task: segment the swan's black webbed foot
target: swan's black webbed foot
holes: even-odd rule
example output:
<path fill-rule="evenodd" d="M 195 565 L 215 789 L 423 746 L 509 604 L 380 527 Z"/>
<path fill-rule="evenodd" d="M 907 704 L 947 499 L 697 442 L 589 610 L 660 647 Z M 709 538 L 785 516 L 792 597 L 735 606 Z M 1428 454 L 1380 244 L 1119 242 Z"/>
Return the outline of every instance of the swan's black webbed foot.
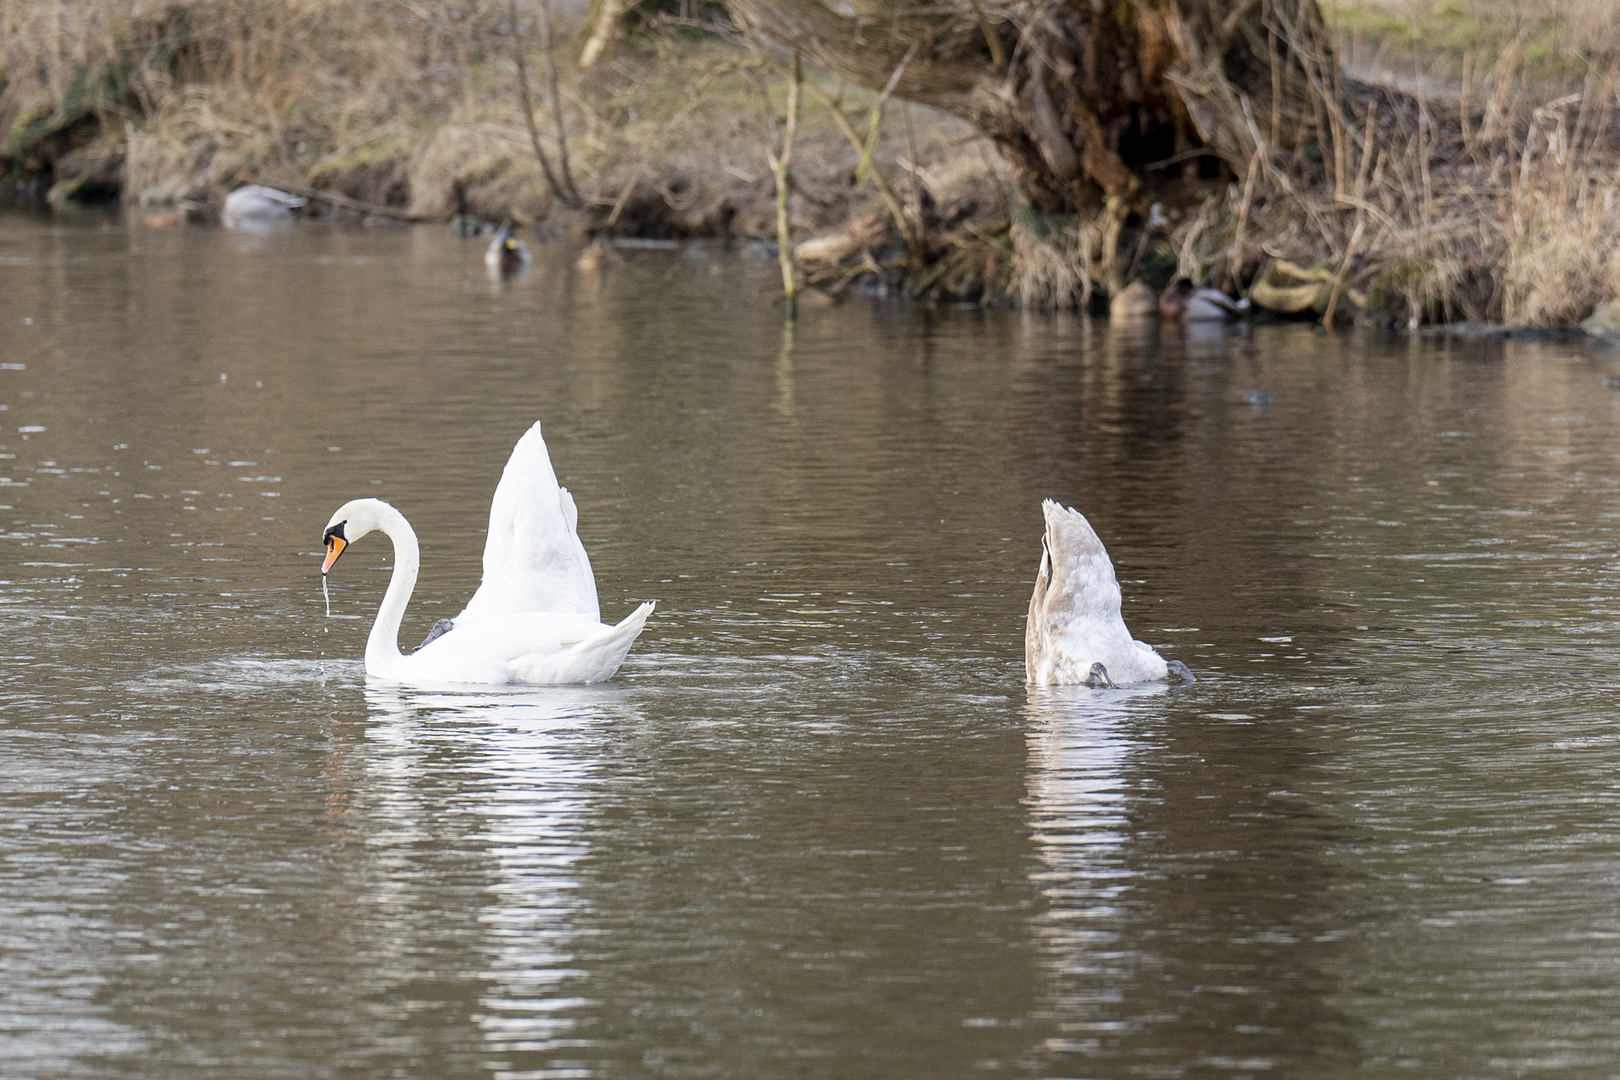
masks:
<path fill-rule="evenodd" d="M 1186 683 L 1196 682 L 1196 678 L 1190 670 L 1183 662 L 1176 660 L 1167 661 L 1168 674 Z"/>
<path fill-rule="evenodd" d="M 418 651 L 454 628 L 453 620 L 445 618 L 437 620 L 427 635 L 421 643 L 413 652 Z"/>
<path fill-rule="evenodd" d="M 1115 684 L 1111 680 L 1106 668 L 1101 662 L 1094 662 L 1091 666 L 1083 685 L 1094 688 L 1115 688 Z"/>

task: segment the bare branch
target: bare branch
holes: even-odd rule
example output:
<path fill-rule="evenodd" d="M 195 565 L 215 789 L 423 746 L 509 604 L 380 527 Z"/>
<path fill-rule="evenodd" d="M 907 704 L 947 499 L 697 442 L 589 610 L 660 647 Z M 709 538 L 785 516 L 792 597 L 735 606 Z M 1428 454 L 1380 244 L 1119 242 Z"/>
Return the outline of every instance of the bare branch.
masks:
<path fill-rule="evenodd" d="M 513 56 L 516 67 L 519 93 L 533 152 L 540 166 L 551 192 L 558 201 L 572 208 L 578 208 L 581 204 L 577 193 L 570 194 L 571 183 L 567 188 L 560 182 L 542 145 L 535 119 L 521 37 L 518 31 L 518 20 L 516 0 L 507 0 L 513 46 Z"/>

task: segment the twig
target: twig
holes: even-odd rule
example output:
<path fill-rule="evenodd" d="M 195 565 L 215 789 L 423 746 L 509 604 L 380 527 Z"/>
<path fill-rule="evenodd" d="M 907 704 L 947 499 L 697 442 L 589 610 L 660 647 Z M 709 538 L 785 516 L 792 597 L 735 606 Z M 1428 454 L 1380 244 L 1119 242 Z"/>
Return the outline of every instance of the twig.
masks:
<path fill-rule="evenodd" d="M 589 25 L 589 33 L 580 54 L 577 67 L 584 69 L 591 67 L 605 53 L 620 20 L 628 13 L 635 0 L 603 0 L 597 10 L 597 17 L 594 23 Z"/>
<path fill-rule="evenodd" d="M 1596 76 L 1595 70 L 1589 69 L 1584 80 L 1580 103 L 1580 109 L 1569 137 L 1569 146 L 1566 153 L 1565 168 L 1566 177 L 1573 171 L 1581 154 L 1581 143 L 1589 113 L 1593 95 L 1593 81 Z"/>
<path fill-rule="evenodd" d="M 1267 35 L 1272 92 L 1270 124 L 1270 141 L 1272 146 L 1280 146 L 1281 108 L 1281 73 L 1276 32 L 1268 26 Z"/>
<path fill-rule="evenodd" d="M 782 276 L 787 320 L 793 322 L 797 315 L 797 289 L 794 272 L 790 216 L 791 177 L 790 169 L 794 146 L 798 116 L 799 93 L 802 80 L 800 52 L 794 49 L 791 62 L 781 152 L 777 153 L 768 148 L 767 157 L 776 183 L 776 213 L 778 240 L 778 256 Z"/>
<path fill-rule="evenodd" d="M 521 40 L 518 30 L 516 0 L 508 0 L 509 15 L 513 45 L 513 55 L 517 71 L 519 92 L 532 148 L 549 187 L 557 200 L 570 207 L 577 208 L 579 204 L 577 194 L 572 197 L 560 182 L 553 170 L 551 162 L 542 147 L 535 119 Z"/>
<path fill-rule="evenodd" d="M 1195 158 L 1204 156 L 1221 157 L 1220 150 L 1207 146 L 1200 146 L 1179 152 L 1158 161 L 1151 162 L 1141 167 L 1142 172 L 1155 171 Z"/>
<path fill-rule="evenodd" d="M 855 174 L 857 182 L 864 179 L 866 174 L 871 168 L 877 140 L 880 131 L 883 109 L 920 44 L 914 42 L 895 69 L 880 95 L 874 103 L 870 112 L 868 133 Z"/>
<path fill-rule="evenodd" d="M 992 63 L 997 70 L 1005 70 L 1007 65 L 1007 57 L 1003 46 L 998 36 L 994 34 L 985 16 L 978 0 L 970 0 L 972 10 L 982 34 L 991 53 Z"/>
<path fill-rule="evenodd" d="M 541 0 L 541 44 L 547 75 L 550 107 L 558 153 L 561 180 L 576 205 L 582 205 L 583 201 L 572 178 L 569 157 L 568 142 L 559 92 L 559 79 L 552 36 L 551 9 L 550 0 Z"/>
<path fill-rule="evenodd" d="M 1232 291 L 1236 291 L 1242 264 L 1242 246 L 1253 199 L 1254 191 L 1262 156 L 1268 148 L 1258 142 L 1249 164 L 1240 205 L 1238 219 L 1228 258 L 1228 285 Z"/>
<path fill-rule="evenodd" d="M 1359 165 L 1354 195 L 1358 199 L 1364 199 L 1368 180 L 1369 165 L 1373 159 L 1372 145 L 1376 137 L 1376 117 L 1378 104 L 1376 100 L 1370 103 L 1366 123 L 1366 129 L 1363 140 L 1362 157 Z"/>
<path fill-rule="evenodd" d="M 1354 228 L 1347 244 L 1341 264 L 1334 278 L 1327 305 L 1322 316 L 1322 326 L 1332 328 L 1337 305 L 1344 282 L 1356 253 L 1365 229 L 1366 217 L 1358 210 Z"/>
<path fill-rule="evenodd" d="M 719 76 L 737 71 L 758 68 L 764 61 L 755 60 L 750 62 L 723 62 L 716 65 L 703 75 L 694 87 L 687 103 L 671 120 L 667 126 L 671 130 L 679 131 L 688 116 L 695 111 L 708 87 Z M 650 156 L 643 156 L 632 171 L 629 179 L 621 189 L 603 225 L 610 230 L 616 223 L 629 197 L 649 164 Z"/>
<path fill-rule="evenodd" d="M 874 165 L 869 172 L 872 181 L 909 250 L 913 252 L 921 252 L 920 242 L 908 219 L 900 199 L 881 171 Z M 824 91 L 812 80 L 804 86 L 815 100 L 826 109 L 857 153 L 861 153 L 863 146 L 862 140 L 841 109 L 835 107 Z"/>
<path fill-rule="evenodd" d="M 1376 137 L 1376 121 L 1377 102 L 1373 101 L 1368 110 L 1361 160 L 1358 169 L 1354 199 L 1363 205 L 1357 207 L 1354 227 L 1346 247 L 1341 264 L 1335 276 L 1322 319 L 1322 325 L 1328 328 L 1332 327 L 1338 301 L 1346 278 L 1365 230 L 1366 210 L 1372 208 L 1364 200 L 1365 190 Z"/>
<path fill-rule="evenodd" d="M 1589 144 L 1587 156 L 1592 157 L 1600 152 L 1603 140 L 1608 131 L 1612 107 L 1615 102 L 1616 69 L 1612 64 L 1606 75 L 1600 97 L 1603 104 Z"/>
<path fill-rule="evenodd" d="M 1471 51 L 1465 51 L 1462 62 L 1459 111 L 1461 136 L 1464 153 L 1472 137 L 1469 110 L 1470 72 L 1473 55 Z"/>
<path fill-rule="evenodd" d="M 902 115 L 907 144 L 907 152 L 913 166 L 910 170 L 913 202 L 913 214 L 920 241 L 922 238 L 925 227 L 923 208 L 923 185 L 920 163 L 915 141 L 908 103 L 902 100 L 901 107 Z"/>
<path fill-rule="evenodd" d="M 1314 203 L 1304 197 L 1285 171 L 1276 167 L 1267 155 L 1263 155 L 1261 159 L 1268 175 L 1304 212 L 1323 238 L 1325 244 L 1331 249 L 1334 242 L 1333 232 Z M 1255 145 L 1260 147 L 1265 145 L 1254 120 L 1248 98 L 1240 95 L 1240 100 L 1244 113 L 1245 120 Z"/>
<path fill-rule="evenodd" d="M 613 229 L 630 195 L 638 183 L 647 163 L 648 159 L 644 158 L 638 162 L 629 179 L 622 187 L 604 223 L 605 229 Z"/>
<path fill-rule="evenodd" d="M 1224 53 L 1234 33 L 1252 9 L 1257 0 L 1241 0 L 1233 8 L 1223 21 L 1217 32 L 1216 39 L 1220 52 Z"/>
<path fill-rule="evenodd" d="M 1430 124 L 1426 103 L 1419 99 L 1418 134 L 1419 163 L 1421 183 L 1423 224 L 1421 232 L 1425 239 L 1433 214 L 1433 197 L 1429 159 L 1432 147 L 1432 138 L 1426 140 L 1425 135 Z"/>
<path fill-rule="evenodd" d="M 1139 232 L 1137 243 L 1133 251 L 1132 257 L 1126 268 L 1124 274 L 1119 276 L 1118 281 L 1123 282 L 1130 281 L 1145 252 L 1151 236 L 1152 230 L 1145 221 Z"/>

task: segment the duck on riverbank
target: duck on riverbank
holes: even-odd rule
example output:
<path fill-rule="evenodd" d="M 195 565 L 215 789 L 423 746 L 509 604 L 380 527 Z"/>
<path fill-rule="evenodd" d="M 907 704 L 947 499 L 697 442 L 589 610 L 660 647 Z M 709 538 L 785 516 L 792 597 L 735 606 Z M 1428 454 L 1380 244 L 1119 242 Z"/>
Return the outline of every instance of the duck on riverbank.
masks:
<path fill-rule="evenodd" d="M 305 205 L 307 200 L 270 187 L 248 183 L 226 195 L 222 217 L 223 226 L 230 229 L 247 229 L 262 228 L 290 222 L 292 211 Z"/>
<path fill-rule="evenodd" d="M 1181 279 L 1165 290 L 1159 297 L 1159 312 L 1166 321 L 1195 322 L 1225 321 L 1243 316 L 1249 310 L 1250 302 L 1246 299 L 1234 300 L 1222 291 L 1206 287 L 1195 287 L 1190 280 Z"/>

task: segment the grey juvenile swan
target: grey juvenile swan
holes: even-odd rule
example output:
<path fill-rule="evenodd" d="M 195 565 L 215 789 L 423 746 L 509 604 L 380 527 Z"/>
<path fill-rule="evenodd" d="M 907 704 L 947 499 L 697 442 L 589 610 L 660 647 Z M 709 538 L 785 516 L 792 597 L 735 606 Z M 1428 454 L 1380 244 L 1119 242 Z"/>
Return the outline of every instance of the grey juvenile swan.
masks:
<path fill-rule="evenodd" d="M 1103 687 L 1164 680 L 1173 675 L 1191 683 L 1193 674 L 1179 661 L 1165 661 L 1152 647 L 1133 639 L 1121 616 L 1121 592 L 1104 546 L 1083 515 L 1050 499 L 1042 503 L 1045 520 L 1041 560 L 1029 609 L 1026 631 L 1026 680 L 1034 686 L 1081 684 Z"/>

